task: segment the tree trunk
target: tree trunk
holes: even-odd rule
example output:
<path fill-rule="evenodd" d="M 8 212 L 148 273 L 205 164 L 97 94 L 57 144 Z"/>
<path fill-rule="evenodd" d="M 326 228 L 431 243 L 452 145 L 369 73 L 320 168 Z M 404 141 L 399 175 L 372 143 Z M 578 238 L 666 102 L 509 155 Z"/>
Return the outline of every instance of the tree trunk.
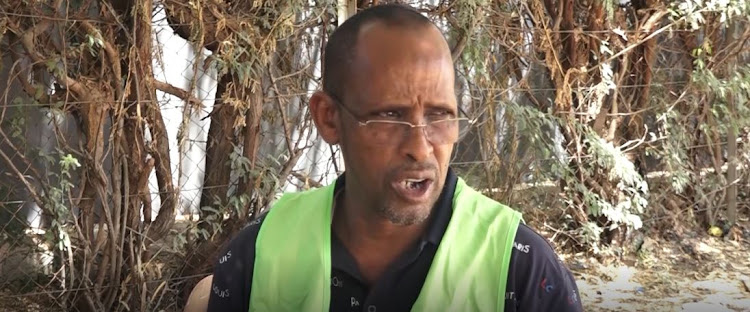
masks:
<path fill-rule="evenodd" d="M 737 141 L 737 129 L 736 122 L 731 122 L 728 127 L 727 142 L 727 182 L 728 184 L 726 198 L 726 203 L 727 207 L 726 214 L 728 226 L 734 226 L 737 220 L 737 190 L 738 186 L 737 175 L 738 146 Z M 740 38 L 742 31 L 740 21 L 734 20 L 728 29 L 731 42 L 740 42 Z M 728 92 L 728 110 L 730 114 L 730 120 L 735 118 L 737 110 L 737 98 L 732 92 Z M 735 55 L 728 63 L 728 68 L 727 72 L 731 75 L 737 70 L 736 67 L 737 60 L 742 55 Z"/>
<path fill-rule="evenodd" d="M 201 220 L 209 220 L 213 218 L 219 218 L 213 222 L 221 221 L 221 216 L 209 210 L 203 208 L 212 207 L 216 209 L 227 205 L 227 196 L 230 184 L 231 168 L 229 164 L 235 138 L 233 124 L 236 112 L 233 107 L 223 101 L 229 84 L 233 81 L 231 75 L 227 74 L 219 78 L 216 96 L 216 101 L 210 114 L 211 118 L 206 147 L 206 160 L 205 165 L 206 171 L 200 201 L 199 215 Z M 199 225 L 203 229 L 208 229 L 209 224 L 203 223 Z"/>

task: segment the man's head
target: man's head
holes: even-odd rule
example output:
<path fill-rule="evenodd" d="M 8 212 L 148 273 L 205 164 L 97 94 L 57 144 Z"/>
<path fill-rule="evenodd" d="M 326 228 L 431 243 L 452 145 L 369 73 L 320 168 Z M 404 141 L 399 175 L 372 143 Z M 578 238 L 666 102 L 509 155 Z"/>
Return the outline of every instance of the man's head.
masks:
<path fill-rule="evenodd" d="M 450 157 L 458 130 L 457 124 L 451 121 L 457 114 L 453 66 L 450 50 L 440 31 L 427 19 L 412 9 L 396 5 L 384 5 L 366 10 L 352 17 L 339 27 L 331 37 L 325 50 L 324 63 L 323 91 L 315 93 L 310 100 L 312 114 L 320 134 L 329 144 L 340 144 L 347 171 L 345 190 L 347 195 L 359 200 L 358 204 L 396 224 L 407 225 L 422 222 L 427 218 L 443 187 Z M 403 124 L 423 125 L 432 121 L 442 121 L 427 127 L 410 127 Z"/>

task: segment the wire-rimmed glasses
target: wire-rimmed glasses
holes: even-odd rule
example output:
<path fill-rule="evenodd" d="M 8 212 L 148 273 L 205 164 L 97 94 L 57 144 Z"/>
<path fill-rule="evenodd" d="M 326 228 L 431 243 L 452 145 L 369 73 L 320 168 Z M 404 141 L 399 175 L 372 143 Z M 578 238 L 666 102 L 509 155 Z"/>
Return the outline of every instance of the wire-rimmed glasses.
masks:
<path fill-rule="evenodd" d="M 434 144 L 451 144 L 455 143 L 463 137 L 468 131 L 471 125 L 475 124 L 475 120 L 462 117 L 450 117 L 430 120 L 423 124 L 415 124 L 406 121 L 392 120 L 381 120 L 377 119 L 363 120 L 337 99 L 333 98 L 335 102 L 357 121 L 359 126 L 365 129 L 370 138 L 372 143 L 380 145 L 390 145 L 398 142 L 407 137 L 411 130 L 415 128 L 422 128 L 424 134 L 428 141 Z"/>

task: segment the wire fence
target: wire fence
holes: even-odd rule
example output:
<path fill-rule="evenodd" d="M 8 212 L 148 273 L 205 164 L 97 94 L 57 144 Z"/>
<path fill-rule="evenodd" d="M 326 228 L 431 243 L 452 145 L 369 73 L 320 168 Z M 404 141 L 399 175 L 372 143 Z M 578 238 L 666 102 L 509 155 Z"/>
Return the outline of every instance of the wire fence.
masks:
<path fill-rule="evenodd" d="M 345 170 L 340 150 L 320 140 L 307 110 L 308 97 L 320 87 L 321 48 L 337 19 L 329 9 L 300 1 L 278 1 L 263 10 L 250 5 L 190 7 L 179 1 L 138 1 L 125 11 L 107 3 L 44 1 L 26 6 L 0 4 L 0 157 L 0 308 L 10 311 L 180 311 L 193 284 L 210 273 L 217 254 L 231 237 L 269 207 L 281 193 L 327 185 Z M 611 178 L 611 173 L 637 167 L 639 177 L 666 170 L 669 174 L 653 205 L 668 206 L 666 197 L 720 218 L 727 204 L 722 201 L 731 185 L 739 186 L 738 204 L 741 212 L 749 206 L 750 116 L 741 104 L 730 119 L 725 101 L 710 101 L 702 84 L 692 79 L 694 55 L 687 43 L 696 31 L 677 27 L 675 21 L 660 19 L 671 31 L 655 37 L 659 45 L 638 41 L 655 32 L 644 24 L 648 16 L 639 16 L 635 25 L 625 17 L 611 21 L 613 29 L 590 29 L 587 18 L 575 22 L 582 27 L 570 29 L 531 27 L 531 21 L 549 21 L 542 3 L 504 6 L 496 3 L 481 9 L 455 1 L 410 1 L 442 27 L 452 47 L 468 41 L 456 58 L 458 105 L 476 123 L 454 149 L 450 165 L 472 185 L 530 215 L 529 221 L 559 218 L 582 210 L 585 220 L 592 202 L 576 202 L 581 187 L 601 197 L 612 195 L 595 187 L 618 190 L 623 177 Z M 709 182 L 722 186 L 713 192 L 697 187 L 673 197 L 683 168 L 694 184 Z M 569 36 L 576 35 L 579 50 L 592 51 L 576 64 L 572 63 Z M 608 77 L 599 61 L 620 52 Z M 592 137 L 601 138 L 609 155 L 595 149 Z M 645 223 L 664 219 L 664 215 L 642 213 Z M 727 39 L 724 49 L 714 49 L 716 59 L 735 46 Z M 738 124 L 733 138 L 721 122 Z M 734 181 L 726 180 L 732 164 L 738 164 Z M 608 42 L 609 56 L 602 47 L 585 42 Z M 630 197 L 633 186 L 615 195 Z M 580 239 L 580 228 L 566 229 Z M 589 68 L 586 74 L 572 75 L 580 68 Z"/>

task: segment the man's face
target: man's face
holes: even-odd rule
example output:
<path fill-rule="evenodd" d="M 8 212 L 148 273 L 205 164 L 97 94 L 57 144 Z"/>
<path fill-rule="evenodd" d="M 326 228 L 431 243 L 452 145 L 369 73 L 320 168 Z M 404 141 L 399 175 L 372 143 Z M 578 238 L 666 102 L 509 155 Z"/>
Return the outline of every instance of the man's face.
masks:
<path fill-rule="evenodd" d="M 349 83 L 345 85 L 340 105 L 348 107 L 352 115 L 340 108 L 341 146 L 346 165 L 347 179 L 346 188 L 347 196 L 354 196 L 364 205 L 396 224 L 407 225 L 422 222 L 427 218 L 443 187 L 454 142 L 431 142 L 420 127 L 406 130 L 404 136 L 392 135 L 384 142 L 375 139 L 369 127 L 361 127 L 353 115 L 361 121 L 372 120 L 406 121 L 416 125 L 425 123 L 430 120 L 457 116 L 453 68 L 450 52 L 441 34 L 434 28 L 406 29 L 373 23 L 364 27 L 361 31 L 356 49 L 356 57 L 351 67 Z"/>

